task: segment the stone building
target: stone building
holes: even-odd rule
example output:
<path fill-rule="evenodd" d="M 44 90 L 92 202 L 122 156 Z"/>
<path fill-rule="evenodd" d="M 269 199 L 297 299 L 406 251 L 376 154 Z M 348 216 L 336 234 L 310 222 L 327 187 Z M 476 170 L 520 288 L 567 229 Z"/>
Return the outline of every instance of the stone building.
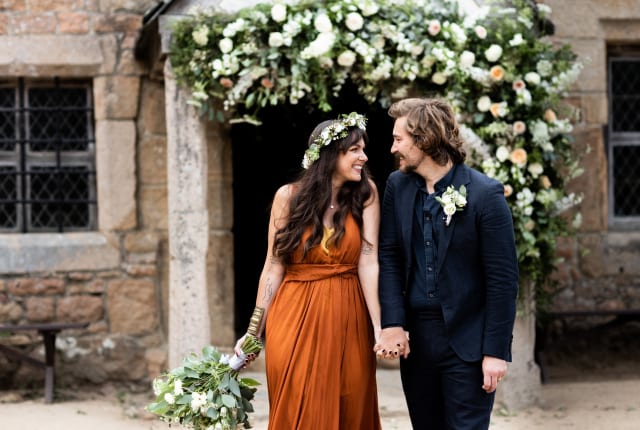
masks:
<path fill-rule="evenodd" d="M 234 127 L 202 118 L 188 103 L 189 91 L 175 84 L 167 58 L 171 21 L 182 18 L 195 4 L 215 5 L 219 1 L 172 0 L 12 0 L 1 5 L 0 22 L 0 325 L 65 321 L 89 322 L 88 329 L 64 331 L 58 335 L 58 371 L 61 382 L 148 381 L 162 370 L 177 365 L 187 351 L 197 351 L 208 342 L 228 349 L 247 322 L 264 256 L 268 205 L 277 185 L 290 178 L 292 166 L 297 166 L 309 128 L 292 129 L 286 121 L 301 119 L 294 113 L 273 112 L 274 123 L 261 129 Z M 581 208 L 584 222 L 578 237 L 561 242 L 560 254 L 566 258 L 557 275 L 562 288 L 553 305 L 558 309 L 640 309 L 640 208 L 637 168 L 640 164 L 638 104 L 640 89 L 637 78 L 640 67 L 640 0 L 544 0 L 554 10 L 555 39 L 571 43 L 586 65 L 570 99 L 583 112 L 574 130 L 577 146 L 592 148 L 585 162 L 586 173 L 573 186 L 585 195 Z M 0 384 L 42 376 L 0 354 Z M 370 158 L 382 160 L 372 168 L 377 179 L 386 177 L 393 164 L 385 148 Z M 0 341 L 30 349 L 38 339 L 35 332 L 3 337 Z M 280 138 L 283 152 L 250 144 Z M 391 128 L 384 115 L 374 112 L 382 134 Z M 42 356 L 42 348 L 34 348 L 30 354 Z"/>

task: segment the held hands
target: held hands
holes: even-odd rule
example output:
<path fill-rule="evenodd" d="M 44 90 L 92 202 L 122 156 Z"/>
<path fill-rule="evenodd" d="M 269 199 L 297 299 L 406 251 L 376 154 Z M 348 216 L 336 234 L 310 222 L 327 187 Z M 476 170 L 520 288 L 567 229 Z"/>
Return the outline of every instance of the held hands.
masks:
<path fill-rule="evenodd" d="M 484 377 L 482 388 L 488 393 L 492 393 L 496 390 L 498 382 L 502 380 L 506 373 L 507 369 L 507 361 L 491 356 L 484 356 L 482 363 L 482 369 Z"/>
<path fill-rule="evenodd" d="M 374 346 L 373 350 L 377 357 L 387 359 L 396 359 L 401 356 L 406 358 L 410 352 L 409 339 L 409 333 L 405 331 L 402 327 L 389 327 L 382 330 L 377 342 Z"/>

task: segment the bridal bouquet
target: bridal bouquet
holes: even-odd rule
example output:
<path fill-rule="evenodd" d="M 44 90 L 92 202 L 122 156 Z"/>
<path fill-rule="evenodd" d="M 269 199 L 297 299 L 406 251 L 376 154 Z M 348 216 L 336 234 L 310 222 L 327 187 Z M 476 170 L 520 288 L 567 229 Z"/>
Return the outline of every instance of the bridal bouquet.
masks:
<path fill-rule="evenodd" d="M 181 424 L 186 427 L 198 430 L 230 430 L 251 428 L 248 414 L 254 411 L 252 402 L 259 382 L 250 378 L 240 378 L 239 373 L 245 362 L 242 356 L 223 354 L 211 345 L 203 349 L 201 357 L 193 354 L 186 357 L 182 365 L 153 380 L 155 401 L 147 406 L 147 410 L 161 417 L 162 421 Z M 262 342 L 255 336 L 247 335 L 242 345 L 243 354 L 261 352 Z"/>

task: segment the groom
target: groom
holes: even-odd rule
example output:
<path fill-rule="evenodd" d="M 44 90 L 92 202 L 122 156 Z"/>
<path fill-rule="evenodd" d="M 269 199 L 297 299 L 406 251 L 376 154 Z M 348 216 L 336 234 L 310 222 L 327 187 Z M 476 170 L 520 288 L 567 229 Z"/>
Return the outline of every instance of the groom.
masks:
<path fill-rule="evenodd" d="M 382 206 L 379 248 L 380 271 L 379 288 L 382 316 L 382 334 L 374 349 L 380 358 L 400 358 L 401 378 L 413 428 L 417 430 L 475 430 L 488 428 L 496 387 L 507 371 L 507 362 L 511 360 L 511 345 L 518 288 L 518 269 L 512 216 L 504 195 L 503 184 L 463 164 L 466 156 L 453 111 L 447 103 L 438 99 L 409 98 L 395 103 L 389 108 L 389 115 L 394 119 L 392 152 L 398 161 L 399 169 L 389 175 L 386 185 Z"/>

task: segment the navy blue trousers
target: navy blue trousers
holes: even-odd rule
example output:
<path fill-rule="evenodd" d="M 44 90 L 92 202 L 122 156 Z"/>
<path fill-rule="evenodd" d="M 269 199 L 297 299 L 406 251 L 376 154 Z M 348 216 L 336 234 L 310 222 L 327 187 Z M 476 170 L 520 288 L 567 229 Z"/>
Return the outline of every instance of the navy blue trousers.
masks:
<path fill-rule="evenodd" d="M 489 394 L 482 389 L 483 381 L 481 362 L 466 362 L 460 359 L 449 345 L 444 323 L 441 319 L 420 319 L 412 318 L 409 325 L 411 351 L 407 359 L 400 358 L 401 378 L 412 424 L 413 430 L 488 430 L 495 393 Z"/>

